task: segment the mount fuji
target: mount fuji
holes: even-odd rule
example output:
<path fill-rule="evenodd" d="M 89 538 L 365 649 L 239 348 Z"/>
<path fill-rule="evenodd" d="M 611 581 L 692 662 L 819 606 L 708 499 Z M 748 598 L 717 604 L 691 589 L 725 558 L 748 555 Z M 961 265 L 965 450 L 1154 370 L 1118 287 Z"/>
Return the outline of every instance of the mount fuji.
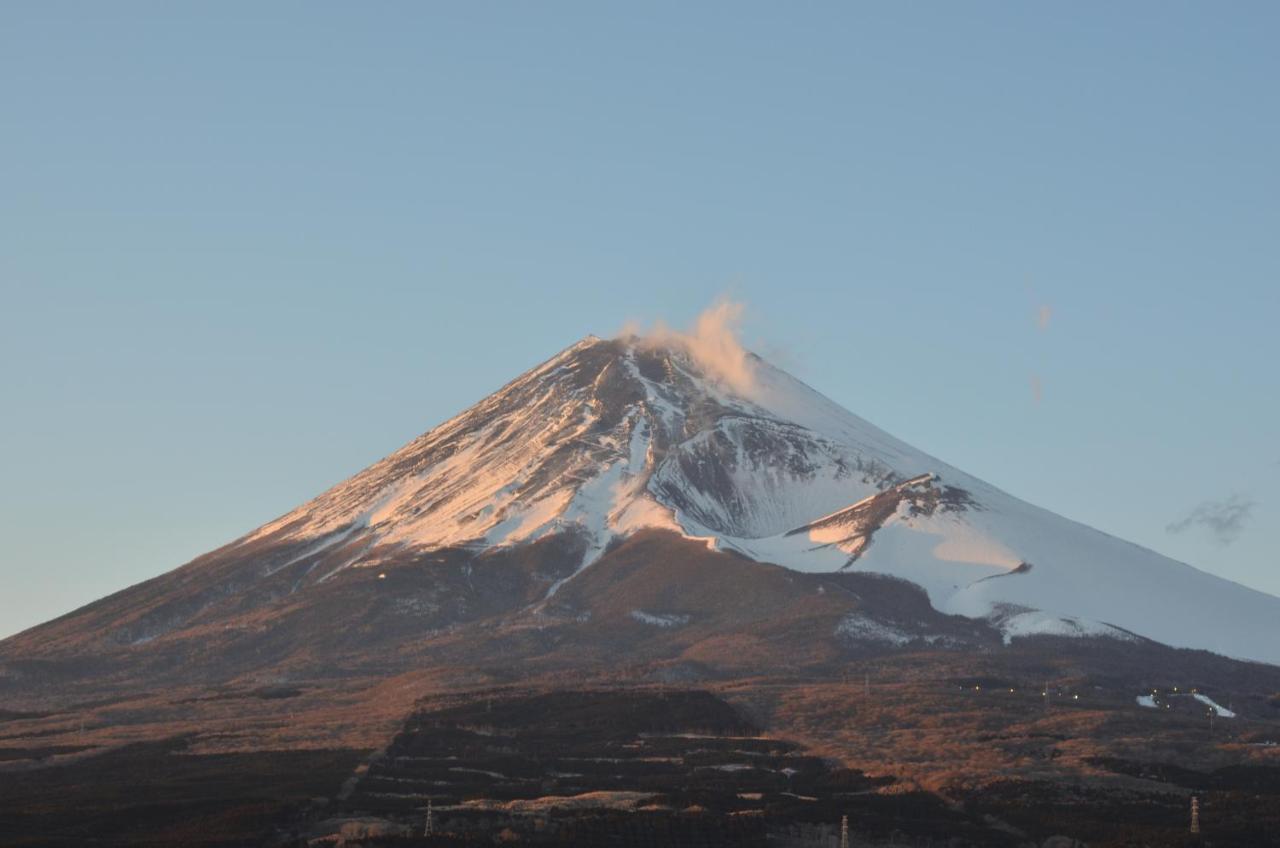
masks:
<path fill-rule="evenodd" d="M 1206 650 L 1236 658 L 1280 664 L 1280 599 L 1249 589 L 1032 506 L 903 443 L 734 343 L 710 348 L 696 336 L 585 338 L 377 463 L 291 512 L 179 570 L 0 643 L 0 654 L 43 655 L 106 645 L 138 646 L 218 630 L 262 632 L 313 598 L 331 596 L 337 586 L 371 576 L 384 582 L 405 566 L 542 552 L 551 558 L 499 606 L 505 611 L 546 618 L 563 605 L 560 592 L 582 579 L 605 554 L 636 535 L 672 534 L 707 549 L 808 574 L 863 573 L 894 577 L 920 587 L 937 613 L 976 620 L 994 629 L 1005 643 L 1037 635 L 1154 642 Z M 401 615 L 439 613 L 447 586 L 437 579 L 424 596 L 421 585 L 400 596 L 387 584 L 381 604 Z M 471 609 L 496 603 L 491 597 L 470 601 Z M 890 633 L 880 624 L 865 633 Z"/>
<path fill-rule="evenodd" d="M 971 845 L 1050 845 L 1065 830 L 1106 846 L 1142 822 L 1143 844 L 1167 844 L 1183 825 L 1182 786 L 1204 792 L 1222 845 L 1261 845 L 1274 833 L 1280 693 L 1280 601 L 1032 506 L 895 439 L 742 347 L 713 324 L 693 332 L 585 338 L 360 473 L 244 536 L 175 569 L 0 642 L 0 842 L 7 844 L 180 844 L 352 844 L 343 833 L 421 834 L 435 809 L 452 829 L 491 842 L 495 826 L 550 844 L 555 828 L 598 826 L 608 832 L 692 833 L 692 843 L 656 837 L 632 844 L 835 844 L 791 839 L 853 811 L 860 826 L 897 844 L 895 827 Z"/>

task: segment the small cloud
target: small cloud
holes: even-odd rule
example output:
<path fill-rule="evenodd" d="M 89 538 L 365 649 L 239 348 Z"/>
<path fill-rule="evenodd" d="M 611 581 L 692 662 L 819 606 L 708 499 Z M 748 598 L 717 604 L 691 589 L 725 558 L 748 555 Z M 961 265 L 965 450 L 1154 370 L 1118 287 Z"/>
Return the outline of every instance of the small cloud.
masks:
<path fill-rule="evenodd" d="M 1039 330 L 1044 331 L 1048 329 L 1050 322 L 1052 318 L 1053 310 L 1051 306 L 1047 304 L 1043 304 L 1039 306 L 1036 315 L 1036 323 Z"/>
<path fill-rule="evenodd" d="M 1206 501 L 1197 506 L 1187 516 L 1166 526 L 1168 533 L 1181 533 L 1193 527 L 1202 527 L 1212 533 L 1218 543 L 1225 546 L 1231 544 L 1238 538 L 1248 521 L 1256 504 L 1254 500 L 1237 494 L 1220 501 Z"/>
<path fill-rule="evenodd" d="M 655 346 L 679 345 L 712 377 L 717 378 L 740 393 L 749 394 L 755 387 L 755 374 L 750 356 L 738 339 L 738 332 L 745 309 L 743 304 L 722 296 L 697 317 L 692 327 L 685 331 L 675 330 L 660 322 L 646 333 L 634 322 L 628 322 L 621 333 L 623 337 L 634 335 L 639 337 L 640 344 Z"/>

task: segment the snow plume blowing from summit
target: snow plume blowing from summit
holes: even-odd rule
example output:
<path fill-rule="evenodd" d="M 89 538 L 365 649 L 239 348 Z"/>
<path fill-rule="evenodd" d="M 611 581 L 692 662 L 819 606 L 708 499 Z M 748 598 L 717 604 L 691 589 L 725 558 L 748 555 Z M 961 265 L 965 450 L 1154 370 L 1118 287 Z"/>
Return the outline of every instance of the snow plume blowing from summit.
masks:
<path fill-rule="evenodd" d="M 680 346 L 709 374 L 740 394 L 750 395 L 755 387 L 755 373 L 751 358 L 738 339 L 738 332 L 745 309 L 744 304 L 721 297 L 697 317 L 690 328 L 684 331 L 673 329 L 659 320 L 652 329 L 645 331 L 633 322 L 624 327 L 622 336 L 637 335 L 640 344 L 654 346 Z"/>

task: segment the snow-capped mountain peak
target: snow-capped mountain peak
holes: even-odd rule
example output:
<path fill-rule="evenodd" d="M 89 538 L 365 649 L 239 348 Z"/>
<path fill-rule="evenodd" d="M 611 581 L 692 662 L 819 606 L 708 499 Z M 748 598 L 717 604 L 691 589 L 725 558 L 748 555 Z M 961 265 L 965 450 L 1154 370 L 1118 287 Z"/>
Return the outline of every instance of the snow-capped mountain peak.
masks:
<path fill-rule="evenodd" d="M 1280 600 L 1230 583 L 1031 506 L 902 443 L 760 358 L 731 347 L 702 348 L 686 336 L 583 339 L 364 471 L 245 538 L 242 543 L 267 537 L 299 543 L 325 567 L 308 578 L 320 582 L 346 568 L 377 565 L 406 551 L 517 546 L 565 532 L 581 538 L 585 569 L 614 541 L 644 528 L 662 528 L 756 559 L 804 571 L 871 570 L 919 583 L 940 611 L 996 620 L 1017 618 L 1020 628 L 1035 620 L 1060 631 L 1062 620 L 1096 622 L 1087 633 L 1130 631 L 1165 643 L 1206 648 L 1235 656 L 1280 662 Z"/>

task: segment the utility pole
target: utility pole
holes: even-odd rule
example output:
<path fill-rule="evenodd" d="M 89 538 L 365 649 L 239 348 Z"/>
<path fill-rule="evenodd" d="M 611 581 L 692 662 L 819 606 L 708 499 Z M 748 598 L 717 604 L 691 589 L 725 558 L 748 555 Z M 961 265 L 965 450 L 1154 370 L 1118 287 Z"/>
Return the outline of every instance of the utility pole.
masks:
<path fill-rule="evenodd" d="M 869 698 L 869 673 L 864 672 L 864 697 Z"/>
<path fill-rule="evenodd" d="M 841 829 L 840 848 L 850 848 L 848 825 L 848 816 L 842 814 Z"/>
<path fill-rule="evenodd" d="M 1193 834 L 1200 834 L 1199 809 L 1199 800 L 1197 796 L 1192 796 L 1191 801 L 1191 809 L 1190 832 Z"/>
<path fill-rule="evenodd" d="M 428 802 L 423 834 L 428 837 L 434 835 L 434 816 L 432 802 L 429 798 Z"/>

